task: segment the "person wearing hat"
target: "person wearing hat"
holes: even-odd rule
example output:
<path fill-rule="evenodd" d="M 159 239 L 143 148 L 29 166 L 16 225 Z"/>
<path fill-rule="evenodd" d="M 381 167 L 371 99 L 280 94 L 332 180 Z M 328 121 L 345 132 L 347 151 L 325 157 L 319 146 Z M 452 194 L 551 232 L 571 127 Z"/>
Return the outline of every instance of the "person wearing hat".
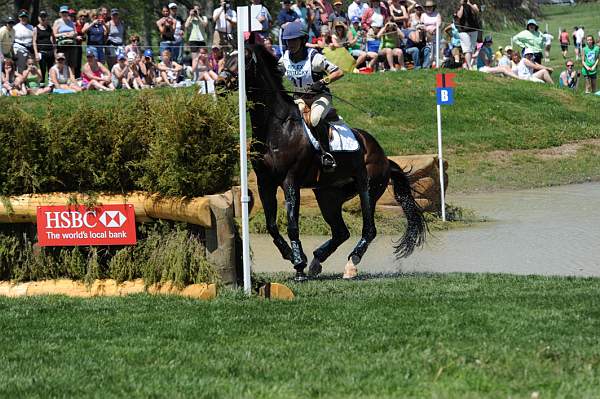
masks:
<path fill-rule="evenodd" d="M 511 68 L 511 63 L 513 51 L 513 49 L 511 45 L 504 47 L 502 56 L 498 61 L 498 66 L 501 67 L 507 67 Z"/>
<path fill-rule="evenodd" d="M 49 80 L 55 91 L 56 89 L 68 92 L 78 92 L 82 90 L 77 83 L 74 76 L 73 71 L 66 63 L 66 57 L 64 53 L 58 52 L 56 55 L 56 64 L 50 68 L 48 81 Z"/>
<path fill-rule="evenodd" d="M 140 77 L 141 77 L 143 84 L 143 88 L 148 88 L 156 86 L 156 80 L 159 74 L 153 57 L 153 50 L 149 48 L 144 51 L 143 57 L 138 64 L 139 66 Z"/>
<path fill-rule="evenodd" d="M 535 19 L 529 19 L 526 25 L 526 29 L 522 31 L 513 37 L 513 44 L 522 48 L 523 49 L 528 49 L 533 51 L 533 58 L 535 63 L 540 64 L 542 63 L 544 43 L 544 38 Z"/>
<path fill-rule="evenodd" d="M 362 17 L 364 13 L 368 8 L 368 4 L 363 2 L 362 0 L 353 0 L 351 4 L 349 5 L 348 9 L 347 16 L 351 21 L 355 18 L 362 19 Z"/>
<path fill-rule="evenodd" d="M 325 56 L 319 53 L 315 49 L 306 47 L 308 35 L 301 21 L 296 21 L 289 24 L 284 30 L 282 37 L 287 48 L 285 52 L 279 61 L 279 66 L 284 72 L 284 76 L 290 80 L 293 86 L 304 94 L 295 94 L 294 99 L 303 116 L 306 110 L 310 109 L 309 119 L 305 117 L 314 136 L 319 140 L 321 151 L 321 166 L 325 172 L 333 171 L 336 166 L 335 160 L 329 152 L 328 124 L 323 120 L 331 109 L 332 99 L 328 84 L 341 78 L 344 74 L 340 68 L 327 60 Z"/>
<path fill-rule="evenodd" d="M 112 85 L 117 89 L 131 89 L 129 83 L 129 79 L 131 71 L 128 63 L 126 54 L 123 52 L 117 52 L 117 63 L 112 67 L 111 72 L 111 77 Z"/>
<path fill-rule="evenodd" d="M 552 84 L 554 83 L 550 75 L 552 68 L 547 67 L 535 62 L 534 57 L 535 53 L 533 49 L 526 48 L 523 53 L 523 57 L 517 67 L 517 73 L 519 79 L 542 83 L 547 83 Z"/>
<path fill-rule="evenodd" d="M 488 35 L 484 39 L 483 45 L 479 52 L 477 60 L 477 69 L 481 72 L 495 74 L 499 74 L 517 79 L 519 79 L 517 75 L 513 73 L 510 67 L 492 67 L 493 59 L 493 48 L 492 50 L 493 41 L 492 37 Z"/>
<path fill-rule="evenodd" d="M 435 1 L 431 0 L 426 0 L 424 7 L 424 12 L 421 16 L 421 23 L 425 25 L 426 31 L 431 35 L 435 35 L 437 27 L 441 27 L 442 19 L 440 13 L 436 11 L 436 5 Z"/>
<path fill-rule="evenodd" d="M 29 14 L 25 9 L 18 12 L 19 23 L 15 24 L 14 29 L 14 33 L 13 54 L 14 54 L 17 67 L 17 71 L 20 75 L 27 67 L 27 59 L 34 56 L 33 43 L 33 27 L 29 22 Z"/>
<path fill-rule="evenodd" d="M 69 6 L 64 5 L 59 8 L 60 18 L 55 21 L 53 25 L 53 32 L 57 42 L 57 52 L 63 53 L 66 58 L 66 63 L 70 68 L 74 68 L 76 64 L 77 49 L 76 44 L 76 40 L 77 34 L 75 24 L 69 16 Z"/>
<path fill-rule="evenodd" d="M 282 0 L 282 8 L 277 17 L 277 24 L 281 29 L 282 32 L 286 28 L 288 24 L 295 21 L 299 19 L 298 14 L 291 9 L 292 5 L 292 0 Z"/>
<path fill-rule="evenodd" d="M 104 64 L 98 62 L 97 57 L 97 50 L 87 48 L 86 55 L 87 61 L 82 70 L 82 86 L 88 90 L 109 91 L 116 90 L 112 83 L 111 74 Z"/>
<path fill-rule="evenodd" d="M 111 10 L 111 20 L 107 23 L 108 32 L 106 52 L 106 56 L 109 69 L 111 69 L 117 63 L 117 53 L 122 52 L 125 45 L 126 31 L 126 26 L 120 18 L 119 10 L 116 7 Z"/>
<path fill-rule="evenodd" d="M 55 39 L 52 30 L 49 26 L 48 21 L 48 16 L 47 11 L 43 10 L 39 12 L 38 19 L 38 24 L 34 27 L 33 36 L 33 40 L 34 58 L 39 64 L 40 71 L 42 76 L 42 82 L 45 83 L 46 79 L 46 74 L 55 62 L 54 51 Z"/>
<path fill-rule="evenodd" d="M 352 23 L 349 29 L 349 31 L 352 36 L 352 40 L 350 41 L 348 49 L 353 57 L 356 59 L 356 66 L 357 68 L 365 62 L 367 62 L 367 67 L 373 69 L 378 57 L 378 54 L 373 52 L 369 53 L 366 51 L 365 44 L 366 37 L 365 32 L 361 28 L 361 19 L 355 15 L 352 19 Z"/>
<path fill-rule="evenodd" d="M 460 33 L 457 26 L 459 22 L 458 16 L 455 13 L 453 16 L 453 22 L 444 28 L 444 33 L 450 38 L 449 45 L 450 51 L 453 58 L 453 64 L 450 65 L 456 69 L 462 65 L 461 60 L 461 46 Z"/>
<path fill-rule="evenodd" d="M 333 5 L 333 12 L 328 15 L 328 25 L 333 32 L 334 23 L 338 21 L 342 22 L 348 26 L 349 22 L 348 15 L 344 12 L 343 8 L 343 4 L 342 0 L 334 0 Z M 296 0 L 299 1 L 301 0 Z"/>
<path fill-rule="evenodd" d="M 5 26 L 0 27 L 0 67 L 4 66 L 3 65 L 4 59 L 12 59 L 13 53 L 13 47 L 15 35 L 14 29 L 15 21 L 13 17 L 8 17 Z"/>
<path fill-rule="evenodd" d="M 215 8 L 213 15 L 213 21 L 215 22 L 213 38 L 213 45 L 221 46 L 228 45 L 233 43 L 233 35 L 235 27 L 237 23 L 237 15 L 231 4 L 230 0 L 221 0 L 219 7 Z"/>

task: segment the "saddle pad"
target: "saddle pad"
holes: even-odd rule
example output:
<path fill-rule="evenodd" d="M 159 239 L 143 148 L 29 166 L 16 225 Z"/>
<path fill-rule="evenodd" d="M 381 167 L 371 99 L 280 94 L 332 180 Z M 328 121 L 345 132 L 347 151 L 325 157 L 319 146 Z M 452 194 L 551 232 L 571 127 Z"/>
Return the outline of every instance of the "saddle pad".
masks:
<path fill-rule="evenodd" d="M 331 130 L 330 151 L 335 152 L 351 152 L 359 150 L 360 146 L 359 143 L 351 129 L 341 120 L 329 123 Z M 315 149 L 319 150 L 320 146 L 318 141 L 314 136 L 304 121 L 303 122 L 304 131 Z"/>

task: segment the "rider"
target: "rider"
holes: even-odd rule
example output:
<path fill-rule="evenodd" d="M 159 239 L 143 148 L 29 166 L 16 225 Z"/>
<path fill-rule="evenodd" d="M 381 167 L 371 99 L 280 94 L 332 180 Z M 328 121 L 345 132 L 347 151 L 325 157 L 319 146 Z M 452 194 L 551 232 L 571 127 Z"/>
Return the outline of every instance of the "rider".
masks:
<path fill-rule="evenodd" d="M 329 152 L 329 126 L 324 120 L 331 108 L 332 97 L 327 85 L 343 76 L 343 71 L 337 66 L 328 61 L 325 57 L 314 49 L 305 46 L 308 39 L 308 35 L 303 23 L 299 21 L 290 22 L 285 28 L 282 37 L 285 42 L 287 49 L 279 62 L 284 74 L 300 92 L 295 94 L 295 101 L 298 105 L 302 114 L 306 106 L 310 106 L 310 129 L 319 141 L 321 149 L 321 163 L 324 171 L 333 171 L 336 166 L 335 160 Z"/>

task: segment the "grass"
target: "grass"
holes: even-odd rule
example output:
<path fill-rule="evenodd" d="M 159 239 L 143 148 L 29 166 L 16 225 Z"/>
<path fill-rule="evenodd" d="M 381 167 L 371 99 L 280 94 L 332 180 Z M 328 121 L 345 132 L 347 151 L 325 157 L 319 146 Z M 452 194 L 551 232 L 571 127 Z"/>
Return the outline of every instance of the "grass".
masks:
<path fill-rule="evenodd" d="M 289 398 L 303 397 L 528 398 L 536 390 L 542 398 L 596 398 L 600 381 L 600 346 L 597 339 L 600 326 L 600 279 L 589 279 L 452 274 L 448 275 L 414 275 L 349 282 L 332 279 L 291 286 L 298 297 L 292 303 L 243 298 L 239 293 L 227 292 L 211 303 L 172 297 L 133 296 L 122 298 L 71 299 L 63 297 L 43 297 L 19 299 L 0 299 L 1 348 L 0 397 L 167 397 L 230 398 L 234 397 Z"/>

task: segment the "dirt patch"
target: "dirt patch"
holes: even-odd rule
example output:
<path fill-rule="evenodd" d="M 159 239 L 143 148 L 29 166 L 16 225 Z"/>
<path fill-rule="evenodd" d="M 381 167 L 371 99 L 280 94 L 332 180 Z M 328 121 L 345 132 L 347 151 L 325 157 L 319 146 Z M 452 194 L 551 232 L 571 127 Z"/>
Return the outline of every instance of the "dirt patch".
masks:
<path fill-rule="evenodd" d="M 515 155 L 531 155 L 543 160 L 558 159 L 572 157 L 576 155 L 579 150 L 588 145 L 596 146 L 600 146 L 600 139 L 589 139 L 561 145 L 557 147 L 553 147 L 545 149 L 523 150 L 503 151 L 505 150 L 493 151 L 485 154 L 486 159 L 494 161 L 505 162 L 511 159 Z"/>

